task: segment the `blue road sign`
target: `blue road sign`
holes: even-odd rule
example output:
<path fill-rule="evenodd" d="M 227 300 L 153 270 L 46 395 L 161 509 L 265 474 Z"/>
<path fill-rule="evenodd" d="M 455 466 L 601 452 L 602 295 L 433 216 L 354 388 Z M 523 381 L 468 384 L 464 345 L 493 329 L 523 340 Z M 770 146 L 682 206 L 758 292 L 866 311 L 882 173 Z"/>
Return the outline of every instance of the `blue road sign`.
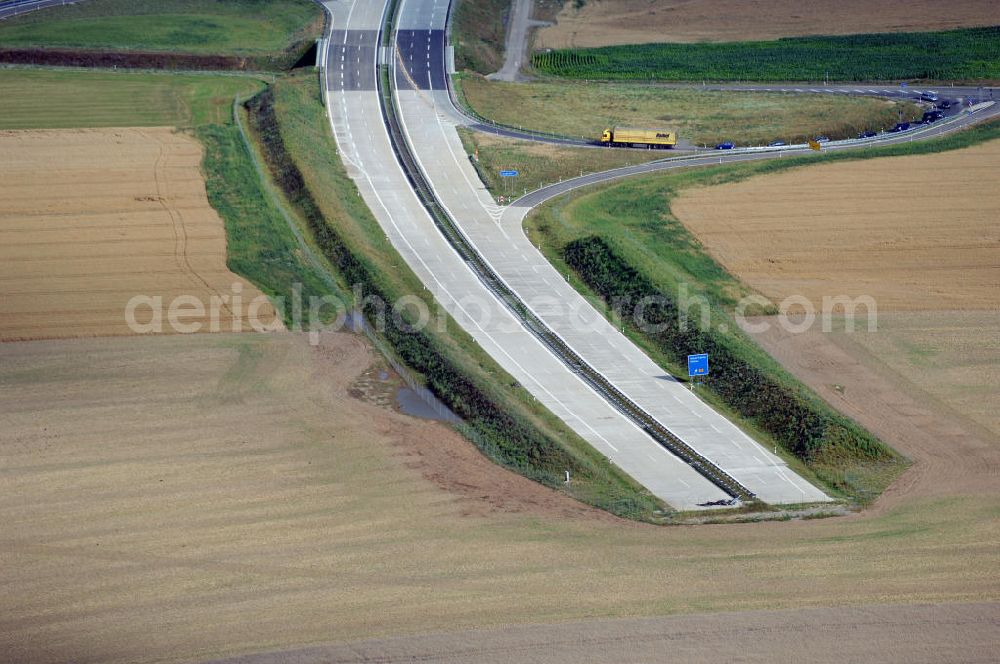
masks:
<path fill-rule="evenodd" d="M 705 354 L 688 355 L 688 368 L 689 376 L 696 376 L 707 375 L 709 372 L 708 354 Z"/>
<path fill-rule="evenodd" d="M 519 175 L 518 171 L 514 170 L 501 170 L 500 173 L 501 177 L 515 177 Z"/>

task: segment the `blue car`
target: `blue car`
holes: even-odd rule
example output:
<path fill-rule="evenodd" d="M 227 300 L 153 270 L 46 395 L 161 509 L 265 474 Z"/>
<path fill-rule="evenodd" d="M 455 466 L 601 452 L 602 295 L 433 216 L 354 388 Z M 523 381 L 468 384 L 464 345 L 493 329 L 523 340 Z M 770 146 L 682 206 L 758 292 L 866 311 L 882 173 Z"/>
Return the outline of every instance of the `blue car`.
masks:
<path fill-rule="evenodd" d="M 735 147 L 734 143 L 730 142 L 724 142 L 716 145 L 715 148 L 717 150 L 729 150 Z"/>
<path fill-rule="evenodd" d="M 872 138 L 878 135 L 877 134 L 877 133 L 873 131 L 867 131 L 863 132 L 858 135 L 858 139 L 863 139 Z"/>
<path fill-rule="evenodd" d="M 902 123 L 898 123 L 889 131 L 895 133 L 909 130 L 911 125 L 907 121 Z"/>

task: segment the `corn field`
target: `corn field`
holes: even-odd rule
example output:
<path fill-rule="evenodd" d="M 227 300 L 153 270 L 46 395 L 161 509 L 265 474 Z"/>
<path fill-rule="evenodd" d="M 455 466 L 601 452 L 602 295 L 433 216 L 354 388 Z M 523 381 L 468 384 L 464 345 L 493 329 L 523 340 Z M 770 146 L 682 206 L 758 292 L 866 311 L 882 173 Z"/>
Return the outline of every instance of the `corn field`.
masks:
<path fill-rule="evenodd" d="M 905 79 L 964 81 L 1000 79 L 1000 26 L 937 32 L 854 35 L 850 36 L 786 38 L 775 41 L 690 44 L 653 44 L 582 49 L 555 50 L 534 55 L 533 66 L 541 72 L 566 78 L 601 80 L 751 81 L 881 81 Z"/>

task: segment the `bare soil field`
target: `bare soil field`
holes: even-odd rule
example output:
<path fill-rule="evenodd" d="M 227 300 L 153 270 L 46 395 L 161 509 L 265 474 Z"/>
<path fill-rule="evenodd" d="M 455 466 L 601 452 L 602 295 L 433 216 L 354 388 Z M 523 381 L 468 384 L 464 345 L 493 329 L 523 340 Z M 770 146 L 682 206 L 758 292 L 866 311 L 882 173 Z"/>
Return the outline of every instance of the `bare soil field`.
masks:
<path fill-rule="evenodd" d="M 878 499 L 871 511 L 879 513 L 920 496 L 995 495 L 1000 485 L 1000 436 L 995 426 L 1000 407 L 1000 354 L 996 338 L 1000 317 L 997 313 L 936 312 L 930 313 L 882 314 L 877 332 L 823 333 L 818 327 L 803 333 L 789 333 L 772 319 L 754 319 L 753 323 L 770 322 L 770 328 L 752 335 L 773 357 L 827 401 L 916 463 Z M 921 336 L 934 351 L 932 364 L 913 354 L 909 337 Z"/>
<path fill-rule="evenodd" d="M 1000 532 L 998 487 L 972 495 L 954 487 L 859 517 L 719 526 L 656 527 L 620 521 L 494 466 L 456 433 L 439 424 L 415 420 L 349 395 L 370 392 L 371 350 L 357 336 L 331 335 L 312 348 L 304 335 L 277 333 L 53 340 L 0 344 L 0 546 L 5 558 L 0 570 L 0 648 L 9 662 L 125 661 L 193 661 L 379 637 L 589 619 L 811 607 L 848 607 L 838 613 L 770 619 L 752 614 L 730 629 L 709 616 L 675 624 L 682 634 L 726 635 L 746 627 L 792 646 L 800 639 L 780 623 L 828 634 L 830 618 L 842 621 L 840 633 L 869 634 L 870 625 L 885 626 L 882 637 L 865 645 L 893 654 L 895 642 L 928 622 L 926 616 L 868 611 L 867 604 L 994 602 L 1000 597 Z M 964 646 L 971 659 L 982 651 L 996 606 L 981 611 L 988 624 Z M 934 614 L 964 635 L 970 612 L 946 607 Z M 550 647 L 520 648 L 528 661 L 562 661 Z M 649 631 L 624 627 L 627 645 Z M 592 634 L 585 624 L 556 644 Z M 911 625 L 892 632 L 893 620 Z"/>
<path fill-rule="evenodd" d="M 9 131 L 0 131 L 0 293 L 0 341 L 49 338 L 132 334 L 125 317 L 126 304 L 135 295 L 163 298 L 162 332 L 172 332 L 167 309 L 176 296 L 187 295 L 200 302 L 206 311 L 198 316 L 193 302 L 181 309 L 180 321 L 211 328 L 211 297 L 227 298 L 218 309 L 218 330 L 250 330 L 246 314 L 252 301 L 263 294 L 226 268 L 226 241 L 223 223 L 208 202 L 201 170 L 202 148 L 192 137 L 167 128 Z M 265 300 L 258 311 L 262 326 L 276 323 L 272 305 Z M 152 310 L 146 305 L 137 310 L 136 321 L 152 322 Z M 241 306 L 236 306 L 235 294 L 242 298 Z"/>
<path fill-rule="evenodd" d="M 637 43 L 767 40 L 793 36 L 927 31 L 1000 24 L 1000 11 L 993 0 L 959 0 L 947 3 L 924 0 L 910 2 L 858 0 L 831 2 L 824 0 L 770 0 L 766 2 L 747 2 L 743 0 L 590 0 L 579 10 L 574 1 L 568 1 L 557 17 L 556 25 L 537 30 L 534 42 L 534 48 L 594 47 Z"/>
<path fill-rule="evenodd" d="M 877 330 L 868 330 L 866 310 L 860 307 L 854 332 L 847 331 L 842 317 L 834 314 L 830 331 L 824 332 L 819 320 L 805 333 L 790 332 L 773 319 L 758 319 L 771 325 L 753 336 L 773 356 L 822 397 L 917 463 L 876 502 L 876 513 L 920 496 L 996 495 L 1000 473 L 1000 269 L 1000 195 L 994 183 L 1000 163 L 1000 140 L 970 148 L 932 155 L 877 159 L 806 167 L 714 187 L 686 190 L 671 203 L 671 210 L 728 271 L 776 302 L 793 295 L 804 295 L 820 312 L 822 296 L 872 296 L 877 303 Z"/>
<path fill-rule="evenodd" d="M 603 664 L 626 661 L 630 664 L 651 664 L 671 661 L 706 664 L 721 662 L 816 662 L 872 661 L 921 663 L 989 661 L 1000 645 L 1000 635 L 996 627 L 1000 614 L 1000 604 L 929 605 L 766 611 L 612 620 L 597 620 L 540 626 L 526 626 L 373 640 L 225 660 L 225 664 L 277 664 L 293 661 L 297 664 L 358 664 L 375 661 L 384 664 L 419 661 L 428 664 L 488 664 L 573 662 L 577 664 Z"/>
<path fill-rule="evenodd" d="M 1000 140 L 973 147 L 934 155 L 897 157 L 821 165 L 757 177 L 733 184 L 687 190 L 671 203 L 671 210 L 728 271 L 776 302 L 795 294 L 808 298 L 819 312 L 823 296 L 873 296 L 880 312 L 956 310 L 996 311 L 1000 303 L 1000 190 L 995 185 L 1000 163 Z"/>

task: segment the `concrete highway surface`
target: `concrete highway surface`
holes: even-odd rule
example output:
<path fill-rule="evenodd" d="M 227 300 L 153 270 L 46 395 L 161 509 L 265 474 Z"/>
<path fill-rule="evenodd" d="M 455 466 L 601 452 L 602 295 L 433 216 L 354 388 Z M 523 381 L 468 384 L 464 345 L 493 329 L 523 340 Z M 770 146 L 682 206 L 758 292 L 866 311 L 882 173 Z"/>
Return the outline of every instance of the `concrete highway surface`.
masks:
<path fill-rule="evenodd" d="M 478 278 L 446 241 L 417 197 L 395 157 L 382 117 L 374 74 L 362 74 L 364 67 L 374 72 L 380 51 L 377 36 L 383 8 L 380 2 L 334 0 L 323 3 L 331 13 L 333 35 L 329 42 L 325 75 L 329 118 L 346 167 L 388 238 L 440 304 L 502 366 L 535 397 L 595 447 L 660 498 L 677 508 L 695 509 L 701 503 L 725 500 L 730 496 L 679 459 L 665 450 L 587 385 L 530 333 Z M 425 73 L 418 79 L 428 86 L 443 80 L 427 73 L 426 63 L 440 61 L 427 44 L 442 52 L 444 43 L 433 35 L 404 32 L 412 28 L 401 22 L 408 62 L 421 62 Z M 443 3 L 436 14 L 443 27 L 447 6 Z"/>
<path fill-rule="evenodd" d="M 412 149 L 444 208 L 485 260 L 542 321 L 590 365 L 670 431 L 763 500 L 773 504 L 824 501 L 828 497 L 790 470 L 780 458 L 769 452 L 697 397 L 686 385 L 671 378 L 577 293 L 529 241 L 519 226 L 501 224 L 504 212 L 481 183 L 458 137 L 450 96 L 446 88 L 421 83 L 433 78 L 434 57 L 422 57 L 426 45 L 419 39 L 415 45 L 396 37 L 404 66 L 395 72 L 399 112 Z M 427 45 L 442 43 L 449 0 L 400 0 L 398 35 L 408 35 L 422 27 L 428 36 Z M 641 448 L 619 445 L 617 463 L 627 470 L 643 462 Z"/>

